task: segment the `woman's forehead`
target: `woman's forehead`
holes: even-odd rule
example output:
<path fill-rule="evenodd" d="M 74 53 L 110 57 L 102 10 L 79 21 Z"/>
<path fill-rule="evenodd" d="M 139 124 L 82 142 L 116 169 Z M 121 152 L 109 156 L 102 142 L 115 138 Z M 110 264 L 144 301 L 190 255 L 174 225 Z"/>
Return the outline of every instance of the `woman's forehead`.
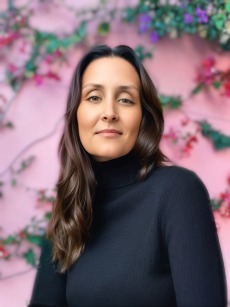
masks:
<path fill-rule="evenodd" d="M 118 57 L 102 57 L 104 58 L 97 59 L 91 62 L 86 68 L 83 74 L 82 79 L 82 88 L 86 87 L 91 85 L 90 84 L 101 86 L 105 86 L 111 84 L 116 84 L 121 87 L 129 87 L 135 89 L 135 88 L 140 89 L 140 79 L 134 67 L 127 61 L 122 58 Z"/>

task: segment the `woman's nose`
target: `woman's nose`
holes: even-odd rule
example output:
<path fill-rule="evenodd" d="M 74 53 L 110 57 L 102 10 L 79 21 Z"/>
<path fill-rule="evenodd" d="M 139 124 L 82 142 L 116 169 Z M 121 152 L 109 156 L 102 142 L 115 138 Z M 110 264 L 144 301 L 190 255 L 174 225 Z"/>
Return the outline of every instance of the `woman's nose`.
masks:
<path fill-rule="evenodd" d="M 102 117 L 101 115 L 102 120 L 107 121 L 117 121 L 119 117 L 117 112 L 116 109 L 116 108 L 113 102 L 109 102 L 111 103 L 105 103 L 102 113 Z"/>

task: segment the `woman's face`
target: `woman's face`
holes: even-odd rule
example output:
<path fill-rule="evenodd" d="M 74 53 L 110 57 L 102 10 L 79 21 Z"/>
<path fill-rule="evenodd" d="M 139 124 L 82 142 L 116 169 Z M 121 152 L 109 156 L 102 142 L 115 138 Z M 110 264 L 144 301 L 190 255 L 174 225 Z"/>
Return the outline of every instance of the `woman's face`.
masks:
<path fill-rule="evenodd" d="M 142 111 L 140 97 L 140 80 L 136 71 L 132 65 L 124 59 L 117 57 L 104 57 L 93 61 L 87 67 L 82 78 L 82 85 L 81 100 L 77 112 L 77 117 L 80 140 L 86 151 L 93 156 L 96 161 L 105 161 L 117 158 L 127 154 L 132 150 L 136 142 L 142 118 Z"/>

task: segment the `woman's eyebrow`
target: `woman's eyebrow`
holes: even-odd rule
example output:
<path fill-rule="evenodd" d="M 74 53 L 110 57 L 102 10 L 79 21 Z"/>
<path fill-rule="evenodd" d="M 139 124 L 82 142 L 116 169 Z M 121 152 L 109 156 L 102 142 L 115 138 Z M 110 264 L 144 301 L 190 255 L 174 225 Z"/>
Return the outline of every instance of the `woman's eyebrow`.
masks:
<path fill-rule="evenodd" d="M 134 85 L 127 85 L 123 86 L 119 86 L 119 89 L 126 91 L 125 90 L 133 89 L 139 92 L 139 89 Z"/>
<path fill-rule="evenodd" d="M 124 91 L 126 90 L 133 89 L 137 91 L 139 91 L 139 89 L 134 85 L 120 85 L 122 86 L 118 86 L 119 91 L 120 90 L 124 90 Z M 104 89 L 105 87 L 103 85 L 95 83 L 90 83 L 85 85 L 81 88 L 84 89 L 86 87 L 94 87 L 100 89 Z"/>
<path fill-rule="evenodd" d="M 88 83 L 90 84 L 86 84 L 81 88 L 84 89 L 86 87 L 90 87 L 88 86 L 98 88 L 100 89 L 105 87 L 104 86 L 100 84 L 92 83 Z"/>

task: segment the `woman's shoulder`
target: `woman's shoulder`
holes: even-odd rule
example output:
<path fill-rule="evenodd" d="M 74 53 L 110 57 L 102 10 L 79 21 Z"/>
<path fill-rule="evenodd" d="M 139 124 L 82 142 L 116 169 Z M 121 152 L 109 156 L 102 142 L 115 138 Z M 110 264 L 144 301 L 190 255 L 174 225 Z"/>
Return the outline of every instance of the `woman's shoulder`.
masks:
<path fill-rule="evenodd" d="M 190 180 L 196 178 L 196 179 L 200 179 L 196 173 L 192 170 L 179 166 L 172 165 L 168 166 L 169 165 L 163 165 L 165 166 L 161 166 L 153 168 L 152 172 L 151 172 L 150 176 L 154 177 L 157 176 L 159 180 L 159 178 L 161 178 L 167 180 L 169 180 L 173 178 L 176 179 L 178 178 L 179 179 L 181 178 Z"/>
<path fill-rule="evenodd" d="M 207 190 L 203 182 L 199 176 L 193 171 L 189 169 L 179 166 L 163 166 L 159 167 L 155 167 L 150 174 L 148 179 L 151 185 L 151 182 L 157 185 L 159 189 L 161 186 L 164 191 L 169 190 L 179 189 L 181 191 L 190 191 L 194 189 L 198 190 L 202 190 L 206 192 L 207 194 Z"/>

